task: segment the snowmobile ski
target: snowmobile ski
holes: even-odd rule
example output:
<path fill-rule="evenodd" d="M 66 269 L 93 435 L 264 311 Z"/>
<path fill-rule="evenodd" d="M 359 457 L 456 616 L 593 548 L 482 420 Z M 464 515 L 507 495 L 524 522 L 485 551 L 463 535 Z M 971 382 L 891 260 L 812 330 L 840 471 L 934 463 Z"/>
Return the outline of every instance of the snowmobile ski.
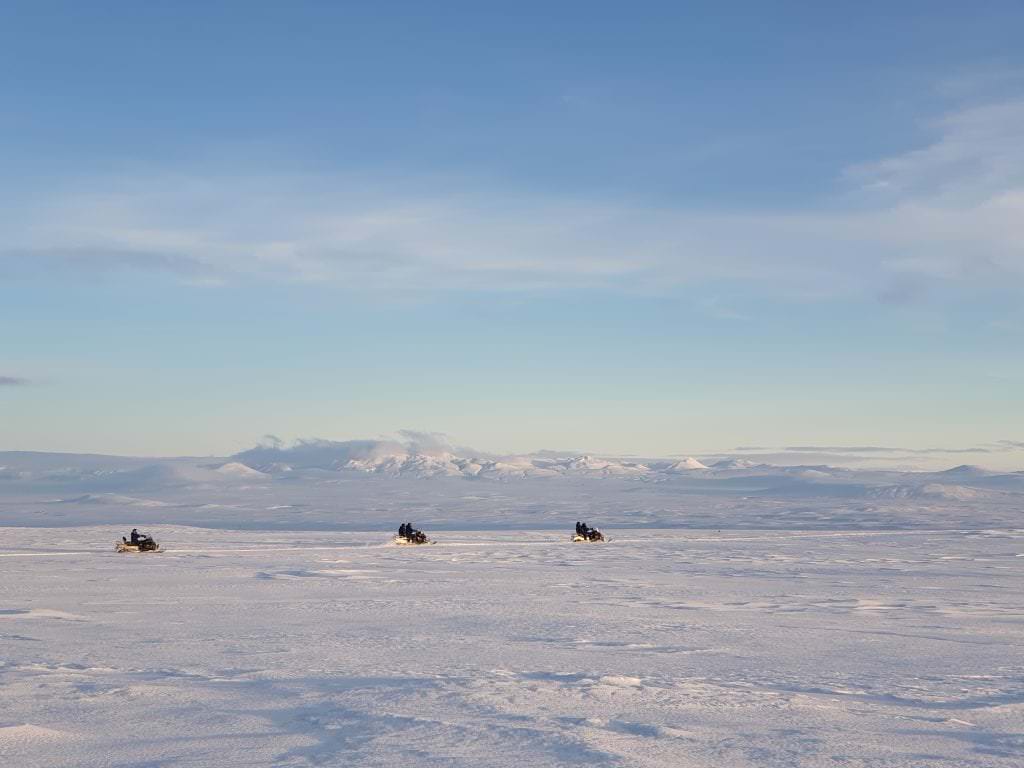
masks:
<path fill-rule="evenodd" d="M 160 551 L 160 547 L 154 538 L 147 534 L 140 534 L 137 529 L 133 529 L 131 533 L 131 539 L 122 536 L 121 540 L 115 543 L 115 550 L 118 552 L 156 552 Z"/>
<path fill-rule="evenodd" d="M 115 544 L 115 551 L 122 553 L 136 553 L 159 552 L 163 551 L 155 541 L 150 540 L 135 544 L 127 543 L 123 541 L 117 541 Z"/>
<path fill-rule="evenodd" d="M 419 537 L 406 537 L 396 535 L 393 539 L 393 544 L 401 546 L 412 546 L 430 544 L 434 544 L 434 541 L 421 534 Z"/>
<path fill-rule="evenodd" d="M 570 537 L 572 542 L 606 542 L 610 540 L 603 535 L 605 534 L 595 530 L 590 535 L 586 536 L 578 534 L 574 534 Z"/>

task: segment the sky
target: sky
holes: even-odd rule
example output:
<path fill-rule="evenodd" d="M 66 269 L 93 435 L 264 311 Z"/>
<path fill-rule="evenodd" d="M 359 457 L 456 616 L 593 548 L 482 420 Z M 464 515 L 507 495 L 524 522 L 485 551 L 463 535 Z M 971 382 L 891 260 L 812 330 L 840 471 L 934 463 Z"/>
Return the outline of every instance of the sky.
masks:
<path fill-rule="evenodd" d="M 652 456 L 813 447 L 887 449 L 894 459 L 1024 469 L 1024 56 L 1021 3 L 639 2 L 635 3 L 33 2 L 7 1 L 0 15 L 0 449 L 164 455 L 225 455 L 254 445 L 261 437 L 350 439 L 424 429 L 494 452 L 560 449 Z"/>

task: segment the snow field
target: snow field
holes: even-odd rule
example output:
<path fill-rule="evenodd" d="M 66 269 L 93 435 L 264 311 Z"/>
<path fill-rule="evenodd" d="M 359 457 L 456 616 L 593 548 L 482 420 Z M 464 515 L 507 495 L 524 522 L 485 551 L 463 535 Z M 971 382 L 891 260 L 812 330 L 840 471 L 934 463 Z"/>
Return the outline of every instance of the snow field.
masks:
<path fill-rule="evenodd" d="M 393 547 L 388 534 L 232 531 L 158 525 L 150 530 L 168 551 L 153 555 L 118 555 L 112 550 L 119 528 L 0 529 L 0 764 L 7 766 L 547 766 L 1020 766 L 1024 754 L 1024 531 L 948 531 L 612 531 L 612 544 L 570 544 L 563 532 L 445 532 L 433 547 Z"/>

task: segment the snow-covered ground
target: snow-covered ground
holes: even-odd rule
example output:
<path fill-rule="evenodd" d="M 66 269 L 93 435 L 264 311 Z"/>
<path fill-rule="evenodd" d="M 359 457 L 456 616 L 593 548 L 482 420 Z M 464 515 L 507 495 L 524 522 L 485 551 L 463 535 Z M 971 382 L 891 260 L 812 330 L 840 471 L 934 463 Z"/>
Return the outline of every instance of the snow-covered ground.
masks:
<path fill-rule="evenodd" d="M 486 456 L 446 446 L 380 441 L 306 441 L 289 448 L 263 446 L 228 457 L 154 459 L 66 454 L 0 453 L 0 767 L 63 766 L 570 766 L 1013 766 L 1024 762 L 1024 474 L 963 466 L 927 472 L 761 464 L 741 458 L 649 460 L 579 455 Z M 168 551 L 153 555 L 117 555 L 113 544 L 134 525 L 153 533 Z M 401 521 L 412 521 L 439 541 L 421 549 L 388 544 Z M 571 544 L 567 539 L 576 519 L 603 527 L 614 539 L 606 544 Z"/>
<path fill-rule="evenodd" d="M 438 531 L 436 546 L 391 547 L 385 532 L 236 530 L 221 516 L 219 526 L 148 525 L 168 551 L 153 555 L 115 555 L 112 545 L 125 527 L 82 525 L 102 513 L 124 520 L 199 513 L 176 498 L 154 498 L 168 507 L 102 497 L 48 505 L 9 496 L 3 508 L 4 520 L 33 515 L 46 527 L 0 527 L 0 764 L 11 768 L 80 766 L 572 766 L 993 766 L 1019 767 L 1024 754 L 1024 525 L 950 530 L 966 512 L 899 517 L 900 507 L 885 508 L 902 530 L 867 531 L 865 521 L 832 514 L 823 502 L 809 526 L 797 515 L 773 517 L 774 530 L 612 529 L 608 544 L 569 544 L 566 530 Z M 732 501 L 718 508 L 716 521 L 729 521 L 730 509 L 748 524 L 799 505 L 748 508 Z M 293 514 L 281 497 L 264 512 L 284 527 Z M 357 507 L 375 522 L 388 511 L 382 507 Z M 467 511 L 484 502 L 458 497 L 454 509 Z M 978 519 L 1010 516 L 1005 510 L 977 512 Z M 668 500 L 644 524 L 674 510 Z M 666 497 L 642 495 L 636 509 Z M 510 503 L 517 519 L 529 517 L 525 507 Z"/>

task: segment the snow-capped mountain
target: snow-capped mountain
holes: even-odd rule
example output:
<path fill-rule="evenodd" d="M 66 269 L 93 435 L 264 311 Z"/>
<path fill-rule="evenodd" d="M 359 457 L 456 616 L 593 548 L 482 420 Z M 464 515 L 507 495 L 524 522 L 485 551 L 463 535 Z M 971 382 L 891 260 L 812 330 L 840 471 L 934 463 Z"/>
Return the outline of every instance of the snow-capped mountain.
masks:
<path fill-rule="evenodd" d="M 421 450 L 416 447 L 393 441 L 307 441 L 290 448 L 260 447 L 238 454 L 220 468 L 243 466 L 268 476 L 307 470 L 328 470 L 334 472 L 420 478 L 442 477 L 489 478 L 501 479 L 510 478 L 573 476 L 596 477 L 639 477 L 649 475 L 652 470 L 644 464 L 589 455 L 567 456 L 460 456 L 445 450 Z"/>
<path fill-rule="evenodd" d="M 697 470 L 707 470 L 709 467 L 695 458 L 691 457 L 687 457 L 679 461 L 674 462 L 665 467 L 663 471 L 670 472 L 691 472 Z"/>
<path fill-rule="evenodd" d="M 768 467 L 768 465 L 757 463 L 747 459 L 739 458 L 727 458 L 712 463 L 708 467 L 717 470 L 743 470 Z"/>
<path fill-rule="evenodd" d="M 228 462 L 219 466 L 215 471 L 223 475 L 254 480 L 265 479 L 271 478 L 267 473 L 254 469 L 240 462 Z"/>
<path fill-rule="evenodd" d="M 939 472 L 933 473 L 944 478 L 971 479 L 991 476 L 993 473 L 979 466 L 964 464 Z"/>
<path fill-rule="evenodd" d="M 841 468 L 824 465 L 779 466 L 728 456 L 709 462 L 690 456 L 679 459 L 640 459 L 545 451 L 527 455 L 494 455 L 454 447 L 440 440 L 420 437 L 410 439 L 334 441 L 305 439 L 287 447 L 277 443 L 258 446 L 229 457 L 149 459 L 130 457 L 14 452 L 0 453 L 0 493 L 15 494 L 28 489 L 47 498 L 95 504 L 121 498 L 126 506 L 137 503 L 128 499 L 156 494 L 223 489 L 266 489 L 286 482 L 290 487 L 330 485 L 374 477 L 401 480 L 451 479 L 508 482 L 564 479 L 617 481 L 628 484 L 646 484 L 674 493 L 713 493 L 768 497 L 817 497 L 964 502 L 981 498 L 1009 499 L 1024 491 L 1024 472 L 997 473 L 967 464 L 937 473 Z"/>

